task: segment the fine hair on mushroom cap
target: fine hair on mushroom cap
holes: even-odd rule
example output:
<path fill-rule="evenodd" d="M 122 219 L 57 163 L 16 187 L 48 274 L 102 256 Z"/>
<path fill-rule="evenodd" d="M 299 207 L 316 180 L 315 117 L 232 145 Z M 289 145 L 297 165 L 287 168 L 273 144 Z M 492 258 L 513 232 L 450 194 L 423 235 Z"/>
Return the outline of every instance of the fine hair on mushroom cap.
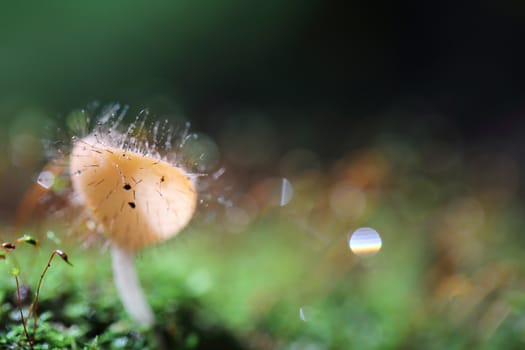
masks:
<path fill-rule="evenodd" d="M 102 226 L 105 234 L 116 244 L 128 250 L 136 250 L 165 240 L 177 233 L 189 222 L 196 208 L 197 196 L 195 185 L 196 176 L 186 171 L 180 160 L 173 156 L 174 151 L 171 147 L 171 130 L 166 130 L 166 125 L 154 124 L 148 131 L 145 126 L 145 119 L 137 120 L 124 132 L 117 131 L 121 118 L 116 117 L 114 108 L 106 119 L 102 117 L 92 133 L 74 140 L 70 158 L 70 169 L 73 189 L 78 201 L 86 208 L 96 222 Z M 183 146 L 184 138 L 189 136 L 186 130 L 178 146 Z"/>

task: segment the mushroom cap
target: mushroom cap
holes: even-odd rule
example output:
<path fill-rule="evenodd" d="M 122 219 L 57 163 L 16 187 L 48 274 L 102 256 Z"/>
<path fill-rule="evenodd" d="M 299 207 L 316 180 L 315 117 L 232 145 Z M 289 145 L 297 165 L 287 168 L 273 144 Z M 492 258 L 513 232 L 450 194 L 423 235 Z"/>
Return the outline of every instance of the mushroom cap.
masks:
<path fill-rule="evenodd" d="M 137 153 L 108 146 L 91 135 L 75 142 L 70 158 L 70 168 L 73 190 L 92 215 L 103 227 L 106 234 L 115 244 L 127 250 L 134 251 L 146 246 L 165 240 L 175 235 L 188 224 L 196 208 L 197 195 L 193 182 L 185 171 L 167 162 Z"/>

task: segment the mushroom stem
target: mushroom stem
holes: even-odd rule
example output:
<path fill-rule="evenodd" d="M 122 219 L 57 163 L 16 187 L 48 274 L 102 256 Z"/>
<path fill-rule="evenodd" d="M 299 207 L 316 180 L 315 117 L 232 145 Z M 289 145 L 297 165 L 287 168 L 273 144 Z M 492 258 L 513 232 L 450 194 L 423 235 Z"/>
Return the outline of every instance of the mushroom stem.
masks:
<path fill-rule="evenodd" d="M 140 325 L 148 327 L 152 326 L 154 322 L 154 317 L 151 309 L 145 298 L 136 274 L 134 261 L 135 255 L 134 253 L 119 247 L 115 244 L 112 244 L 111 252 L 112 258 L 112 264 L 114 281 L 124 307 L 130 316 Z"/>

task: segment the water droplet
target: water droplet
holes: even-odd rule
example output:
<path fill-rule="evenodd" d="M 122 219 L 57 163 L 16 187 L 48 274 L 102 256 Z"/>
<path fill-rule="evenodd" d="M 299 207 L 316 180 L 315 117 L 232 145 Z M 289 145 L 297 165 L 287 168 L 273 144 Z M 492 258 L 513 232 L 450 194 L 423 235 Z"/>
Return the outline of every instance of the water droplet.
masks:
<path fill-rule="evenodd" d="M 299 316 L 302 321 L 306 322 L 311 321 L 314 317 L 315 319 L 316 312 L 317 311 L 313 308 L 309 306 L 301 306 L 299 310 Z"/>
<path fill-rule="evenodd" d="M 112 342 L 112 345 L 116 348 L 125 348 L 128 344 L 128 338 L 126 337 L 117 337 L 119 338 L 115 338 Z"/>
<path fill-rule="evenodd" d="M 305 307 L 301 307 L 299 310 L 299 315 L 301 319 L 302 320 L 306 322 L 307 320 L 306 314 L 304 308 Z"/>
<path fill-rule="evenodd" d="M 225 173 L 226 169 L 223 167 L 222 167 L 216 171 L 212 174 L 213 179 L 217 179 L 219 178 Z"/>
<path fill-rule="evenodd" d="M 217 198 L 217 202 L 222 205 L 223 205 L 227 208 L 229 208 L 233 206 L 233 202 L 230 200 L 229 200 L 222 196 L 220 196 Z"/>
<path fill-rule="evenodd" d="M 46 235 L 48 239 L 52 241 L 56 244 L 60 244 L 61 242 L 61 241 L 56 235 L 53 231 L 47 231 Z"/>
<path fill-rule="evenodd" d="M 42 187 L 46 189 L 47 189 L 51 188 L 54 183 L 55 179 L 55 178 L 54 174 L 48 171 L 42 171 L 39 175 L 37 179 L 37 183 Z"/>
<path fill-rule="evenodd" d="M 293 196 L 294 191 L 292 186 L 290 182 L 286 178 L 282 178 L 281 188 L 280 203 L 279 201 L 280 206 L 284 206 L 288 204 L 291 200 Z"/>
<path fill-rule="evenodd" d="M 382 246 L 382 241 L 380 236 L 377 231 L 371 228 L 367 227 L 362 227 L 353 232 L 349 240 L 349 246 L 353 253 L 360 256 L 367 256 L 376 254 L 380 250 Z"/>
<path fill-rule="evenodd" d="M 94 231 L 96 227 L 96 225 L 95 221 L 91 220 L 87 220 L 85 224 L 87 229 L 91 231 Z"/>

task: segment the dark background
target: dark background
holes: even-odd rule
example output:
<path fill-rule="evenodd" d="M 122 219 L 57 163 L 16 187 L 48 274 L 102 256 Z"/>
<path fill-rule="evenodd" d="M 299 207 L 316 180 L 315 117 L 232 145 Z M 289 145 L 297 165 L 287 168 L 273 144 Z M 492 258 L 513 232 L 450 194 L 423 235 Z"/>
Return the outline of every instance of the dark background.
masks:
<path fill-rule="evenodd" d="M 267 133 L 260 147 L 270 147 L 276 155 L 297 147 L 311 149 L 328 163 L 356 148 L 368 145 L 382 133 L 393 133 L 416 144 L 430 140 L 444 142 L 467 152 L 480 147 L 509 154 L 522 162 L 524 158 L 522 139 L 525 88 L 523 83 L 525 52 L 523 48 L 525 5 L 518 1 L 439 2 L 319 1 L 267 1 L 261 3 L 228 0 L 197 3 L 187 1 L 150 3 L 131 1 L 75 3 L 54 1 L 25 5 L 14 3 L 2 6 L 0 17 L 0 116 L 7 134 L 11 122 L 25 113 L 37 113 L 37 119 L 56 121 L 71 111 L 95 101 L 102 103 L 118 102 L 131 105 L 133 112 L 147 106 L 160 116 L 185 115 L 191 120 L 194 128 L 211 135 L 226 152 L 231 134 L 242 134 L 245 126 L 264 124 Z M 4 147 L 8 153 L 13 145 Z"/>

